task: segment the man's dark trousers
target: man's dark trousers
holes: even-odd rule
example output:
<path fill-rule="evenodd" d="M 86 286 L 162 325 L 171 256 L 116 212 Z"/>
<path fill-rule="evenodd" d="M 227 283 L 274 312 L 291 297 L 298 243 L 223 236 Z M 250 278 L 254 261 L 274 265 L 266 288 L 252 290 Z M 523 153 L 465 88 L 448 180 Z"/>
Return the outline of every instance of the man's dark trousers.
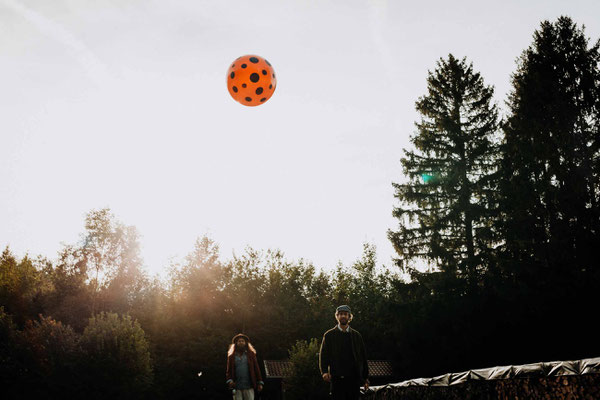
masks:
<path fill-rule="evenodd" d="M 332 400 L 355 400 L 359 399 L 360 393 L 360 387 L 358 379 L 355 377 L 337 377 L 334 376 L 331 383 L 332 387 Z"/>

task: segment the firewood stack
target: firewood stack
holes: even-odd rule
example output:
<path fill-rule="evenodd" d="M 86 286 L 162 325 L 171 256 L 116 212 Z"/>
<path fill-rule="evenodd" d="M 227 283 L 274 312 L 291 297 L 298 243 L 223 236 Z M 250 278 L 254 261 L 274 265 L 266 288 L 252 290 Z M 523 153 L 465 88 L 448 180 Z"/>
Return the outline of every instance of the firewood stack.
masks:
<path fill-rule="evenodd" d="M 480 400 L 494 399 L 507 400 L 593 400 L 600 399 L 600 357 L 575 361 L 561 361 L 513 366 L 506 366 L 452 373 L 432 378 L 424 378 L 414 379 L 394 384 L 373 387 L 363 395 L 362 399 L 375 400 L 440 400 L 444 399 L 455 400 L 475 399 Z"/>

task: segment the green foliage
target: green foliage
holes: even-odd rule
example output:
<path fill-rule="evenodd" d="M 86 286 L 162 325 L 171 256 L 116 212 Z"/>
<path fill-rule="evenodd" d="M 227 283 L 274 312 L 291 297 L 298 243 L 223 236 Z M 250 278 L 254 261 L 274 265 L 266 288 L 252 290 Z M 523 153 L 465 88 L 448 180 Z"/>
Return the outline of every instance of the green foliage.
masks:
<path fill-rule="evenodd" d="M 422 117 L 417 125 L 417 132 L 411 139 L 416 150 L 405 150 L 405 157 L 401 160 L 408 182 L 394 185 L 396 192 L 395 196 L 401 203 L 400 207 L 394 209 L 393 215 L 399 220 L 399 231 L 389 231 L 389 236 L 399 256 L 398 265 L 408 271 L 415 260 L 427 260 L 436 263 L 443 271 L 453 271 L 476 282 L 478 273 L 484 270 L 492 247 L 496 240 L 493 229 L 496 210 L 496 181 L 495 176 L 499 152 L 497 143 L 498 125 L 498 108 L 492 103 L 493 89 L 485 85 L 482 78 L 465 59 L 458 60 L 450 54 L 447 59 L 440 59 L 434 72 L 429 72 L 427 94 L 417 101 L 416 107 Z"/>
<path fill-rule="evenodd" d="M 595 330 L 592 320 L 586 316 L 595 314 L 599 304 L 597 295 L 600 284 L 600 265 L 597 260 L 597 249 L 600 242 L 600 52 L 600 42 L 590 43 L 583 30 L 568 17 L 560 17 L 555 22 L 543 21 L 534 34 L 532 43 L 522 54 L 512 78 L 513 89 L 507 102 L 509 113 L 504 128 L 503 154 L 500 166 L 501 218 L 498 223 L 503 240 L 499 249 L 499 275 L 487 277 L 487 289 L 500 304 L 523 306 L 512 322 L 532 344 L 526 352 L 533 358 L 552 358 L 547 354 L 552 342 L 544 333 L 557 329 L 551 315 L 561 315 L 561 326 L 577 326 L 578 330 L 568 330 L 561 340 L 572 344 L 572 350 L 565 355 L 555 354 L 555 359 L 584 357 L 585 350 L 577 344 L 592 340 L 587 332 Z"/>
<path fill-rule="evenodd" d="M 292 365 L 291 377 L 286 382 L 286 390 L 287 394 L 286 398 L 293 400 L 310 399 L 328 399 L 329 385 L 323 382 L 318 365 L 318 355 L 320 343 L 316 338 L 312 338 L 310 341 L 300 340 L 295 343 L 289 351 L 289 359 Z"/>
<path fill-rule="evenodd" d="M 39 321 L 27 321 L 23 330 L 18 330 L 11 317 L 0 306 L 0 374 L 4 395 L 8 398 L 39 397 L 55 398 L 60 396 L 73 397 L 81 397 L 84 388 L 80 385 L 80 365 L 84 361 L 79 346 L 79 336 L 69 327 L 48 317 L 40 316 Z"/>
<path fill-rule="evenodd" d="M 75 361 L 76 355 L 79 351 L 79 337 L 70 326 L 63 325 L 60 321 L 56 321 L 50 317 L 46 317 L 40 316 L 40 321 L 28 321 L 25 329 L 21 335 L 22 340 L 26 343 L 29 350 L 34 354 L 33 358 L 39 362 L 39 369 L 50 375 L 57 369 L 71 366 Z"/>
<path fill-rule="evenodd" d="M 561 17 L 555 22 L 544 21 L 534 35 L 532 44 L 520 57 L 517 71 L 513 76 L 513 87 L 508 104 L 510 112 L 505 128 L 504 156 L 502 166 L 503 213 L 506 217 L 502 226 L 506 242 L 504 248 L 506 262 L 504 266 L 508 274 L 516 274 L 530 285 L 540 282 L 565 279 L 570 275 L 585 272 L 589 275 L 600 270 L 596 255 L 597 247 L 600 240 L 600 122 L 600 42 L 590 45 L 583 28 L 579 28 L 569 17 Z"/>
<path fill-rule="evenodd" d="M 86 365 L 88 384 L 93 389 L 93 393 L 106 397 L 111 396 L 116 396 L 121 398 L 138 396 L 148 390 L 152 382 L 152 367 L 148 342 L 143 331 L 138 322 L 133 320 L 129 315 L 121 316 L 117 314 L 103 312 L 91 318 L 81 337 L 81 346 L 86 359 Z"/>
<path fill-rule="evenodd" d="M 85 263 L 80 261 L 75 261 L 72 256 L 73 252 L 72 247 L 68 246 L 60 253 L 58 263 L 52 268 L 48 268 L 46 274 L 53 290 L 49 290 L 42 299 L 44 306 L 44 313 L 50 315 L 66 324 L 71 326 L 79 332 L 83 331 L 92 312 L 93 302 L 94 297 L 93 290 L 86 282 L 87 278 L 86 267 Z"/>
<path fill-rule="evenodd" d="M 101 311 L 110 311 L 123 313 L 129 310 L 135 293 L 140 290 L 147 279 L 141 270 L 142 262 L 139 252 L 139 235 L 134 226 L 127 226 L 116 220 L 108 208 L 90 211 L 86 216 L 85 223 L 86 231 L 79 244 L 65 246 L 60 256 L 65 271 L 73 277 L 84 278 L 93 300 L 91 306 L 92 314 Z"/>
<path fill-rule="evenodd" d="M 170 285 L 171 295 L 178 304 L 180 308 L 179 312 L 184 313 L 190 318 L 201 319 L 202 323 L 208 326 L 215 326 L 215 316 L 212 312 L 216 305 L 223 302 L 220 293 L 225 283 L 225 271 L 219 259 L 219 250 L 217 245 L 207 237 L 197 240 L 194 246 L 194 250 L 186 257 L 185 262 L 181 265 L 176 264 L 171 266 L 170 273 Z"/>
<path fill-rule="evenodd" d="M 35 317 L 38 306 L 36 299 L 41 293 L 47 291 L 47 283 L 44 275 L 37 266 L 41 263 L 26 256 L 18 261 L 7 247 L 0 256 L 0 305 L 4 306 L 7 312 L 17 316 L 17 322 L 22 325 L 27 319 Z"/>
<path fill-rule="evenodd" d="M 66 326 L 50 317 L 40 316 L 40 321 L 28 321 L 24 330 L 20 333 L 19 338 L 26 367 L 28 380 L 30 380 L 28 387 L 35 388 L 39 395 L 50 394 L 50 397 L 70 394 L 76 397 L 81 395 L 84 390 L 79 381 L 81 363 L 85 360 L 79 346 L 79 336 L 70 326 Z"/>

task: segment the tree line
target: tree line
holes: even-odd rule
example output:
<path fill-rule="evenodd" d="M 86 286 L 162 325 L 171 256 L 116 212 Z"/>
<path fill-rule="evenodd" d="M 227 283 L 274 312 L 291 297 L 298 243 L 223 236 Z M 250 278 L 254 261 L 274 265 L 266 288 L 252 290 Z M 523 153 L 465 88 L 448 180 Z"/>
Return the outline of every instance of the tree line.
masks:
<path fill-rule="evenodd" d="M 312 372 L 317 367 L 313 357 L 322 333 L 334 324 L 333 314 L 336 304 L 351 304 L 355 316 L 352 325 L 363 334 L 370 359 L 392 359 L 398 380 L 495 365 L 590 357 L 600 353 L 593 327 L 599 304 L 600 266 L 595 251 L 600 242 L 600 42 L 590 43 L 583 28 L 566 16 L 553 21 L 543 21 L 534 34 L 532 43 L 518 58 L 504 117 L 494 99 L 494 91 L 466 58 L 441 57 L 427 77 L 427 92 L 415 102 L 421 117 L 411 138 L 412 148 L 402 151 L 403 181 L 394 184 L 397 205 L 392 210 L 399 224 L 387 234 L 397 253 L 393 268 L 379 268 L 375 247 L 365 243 L 362 256 L 352 264 L 328 272 L 304 260 L 288 260 L 281 251 L 248 249 L 243 254 L 223 260 L 216 243 L 207 237 L 199 238 L 186 258 L 169 266 L 168 279 L 151 278 L 143 268 L 137 229 L 117 221 L 107 208 L 88 212 L 80 241 L 63 247 L 57 259 L 14 255 L 7 247 L 0 257 L 0 378 L 4 392 L 13 397 L 27 394 L 57 397 L 72 394 L 80 397 L 227 398 L 224 382 L 225 351 L 234 333 L 248 333 L 262 359 L 292 359 L 296 373 L 289 383 L 288 395 L 293 398 L 319 398 L 324 392 Z"/>

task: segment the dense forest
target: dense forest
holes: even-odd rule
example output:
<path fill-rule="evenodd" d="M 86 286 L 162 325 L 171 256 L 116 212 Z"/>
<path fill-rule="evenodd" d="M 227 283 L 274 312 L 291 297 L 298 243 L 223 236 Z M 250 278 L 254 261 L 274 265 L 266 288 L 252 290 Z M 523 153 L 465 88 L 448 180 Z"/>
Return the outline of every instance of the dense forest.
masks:
<path fill-rule="evenodd" d="M 153 278 L 145 271 L 136 228 L 116 219 L 108 208 L 88 212 L 79 242 L 63 246 L 56 259 L 15 254 L 7 247 L 0 256 L 0 377 L 4 399 L 26 396 L 108 398 L 226 398 L 225 354 L 232 337 L 240 331 L 248 334 L 262 359 L 292 359 L 296 373 L 288 387 L 289 398 L 318 398 L 322 391 L 314 355 L 323 332 L 334 325 L 335 306 L 349 303 L 355 316 L 352 325 L 363 334 L 369 358 L 393 360 L 397 380 L 490 366 L 599 356 L 600 348 L 594 325 L 600 304 L 600 263 L 596 252 L 600 246 L 600 41 L 592 42 L 573 20 L 563 16 L 554 21 L 543 21 L 533 35 L 532 43 L 518 58 L 509 96 L 499 107 L 493 90 L 469 60 L 449 55 L 439 59 L 427 77 L 427 92 L 415 102 L 420 118 L 411 137 L 411 149 L 397 149 L 405 176 L 399 176 L 390 205 L 398 225 L 387 233 L 398 255 L 390 269 L 379 266 L 375 246 L 365 243 L 362 257 L 351 265 L 328 269 L 303 260 L 288 260 L 280 250 L 251 250 L 224 260 L 217 244 L 208 237 L 199 238 L 184 260 L 170 265 L 167 279 Z"/>

